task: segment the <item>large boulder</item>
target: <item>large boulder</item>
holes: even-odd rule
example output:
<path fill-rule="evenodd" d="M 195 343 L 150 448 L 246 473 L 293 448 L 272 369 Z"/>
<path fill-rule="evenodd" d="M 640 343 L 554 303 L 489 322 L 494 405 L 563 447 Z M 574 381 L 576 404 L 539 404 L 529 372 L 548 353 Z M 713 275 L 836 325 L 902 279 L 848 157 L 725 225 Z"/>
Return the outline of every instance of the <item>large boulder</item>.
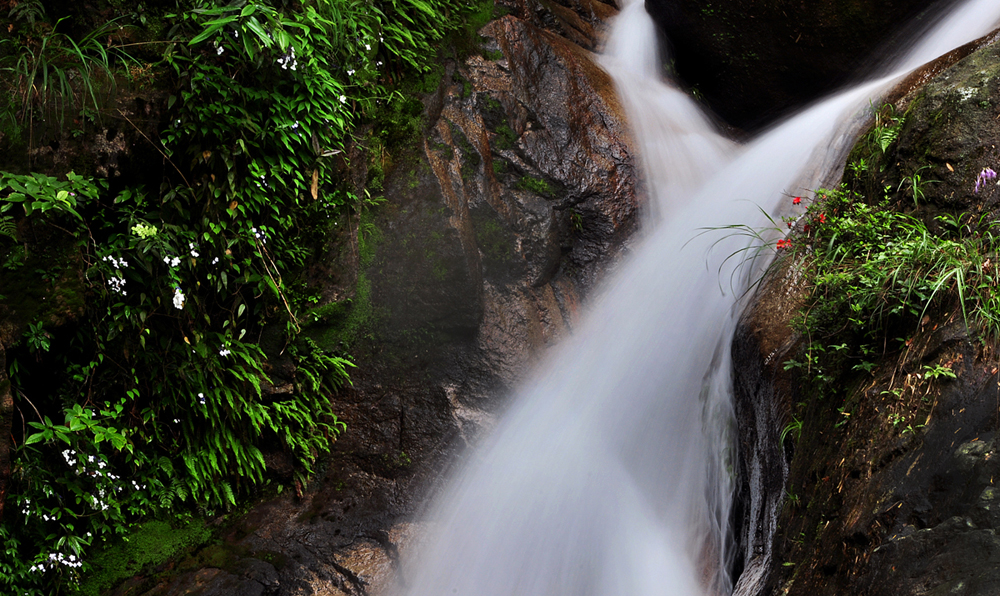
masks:
<path fill-rule="evenodd" d="M 807 289 L 800 262 L 790 260 L 772 272 L 740 324 L 734 344 L 741 449 L 742 564 L 748 571 L 736 591 L 742 596 L 761 594 L 805 595 L 996 594 L 1000 589 L 1000 547 L 996 481 L 1000 476 L 997 433 L 999 365 L 990 335 L 971 332 L 958 304 L 949 304 L 903 330 L 909 339 L 898 349 L 888 345 L 869 371 L 843 372 L 824 400 L 807 393 L 799 370 L 781 366 L 790 358 L 800 356 L 807 340 L 790 327 Z M 890 147 L 874 186 L 888 189 L 892 205 L 934 225 L 938 215 L 961 216 L 967 232 L 987 234 L 1000 194 L 994 180 L 976 190 L 976 181 L 983 168 L 997 166 L 1000 130 L 995 123 L 1000 92 L 1000 47 L 988 44 L 936 75 L 928 85 L 902 96 L 895 113 L 910 112 L 896 144 Z M 925 186 L 917 204 L 904 180 L 925 165 Z M 862 186 L 864 181 L 849 177 L 849 184 Z"/>

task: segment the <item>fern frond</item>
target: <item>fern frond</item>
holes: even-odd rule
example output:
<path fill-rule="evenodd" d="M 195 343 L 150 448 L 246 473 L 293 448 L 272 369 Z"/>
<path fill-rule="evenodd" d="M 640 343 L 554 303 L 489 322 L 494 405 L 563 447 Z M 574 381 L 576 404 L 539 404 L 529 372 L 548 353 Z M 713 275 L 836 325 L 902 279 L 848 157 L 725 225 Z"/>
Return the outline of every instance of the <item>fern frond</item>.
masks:
<path fill-rule="evenodd" d="M 18 242 L 16 225 L 12 217 L 8 216 L 0 216 L 0 237 L 7 237 L 16 242 Z"/>

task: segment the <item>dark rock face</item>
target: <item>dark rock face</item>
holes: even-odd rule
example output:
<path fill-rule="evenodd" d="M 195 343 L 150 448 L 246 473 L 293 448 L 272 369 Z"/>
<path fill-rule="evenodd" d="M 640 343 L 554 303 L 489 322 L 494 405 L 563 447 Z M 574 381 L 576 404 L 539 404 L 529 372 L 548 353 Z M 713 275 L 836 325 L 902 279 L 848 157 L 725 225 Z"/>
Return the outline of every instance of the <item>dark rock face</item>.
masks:
<path fill-rule="evenodd" d="M 330 265 L 320 264 L 316 274 L 325 276 L 324 302 L 308 331 L 318 342 L 336 342 L 344 318 L 364 316 L 365 337 L 350 346 L 359 367 L 351 373 L 355 385 L 334 398 L 333 409 L 347 425 L 320 479 L 301 495 L 287 493 L 260 505 L 221 531 L 226 562 L 211 570 L 178 563 L 175 576 L 147 589 L 148 596 L 198 593 L 224 595 L 352 595 L 381 593 L 391 586 L 398 552 L 422 535 L 417 516 L 423 495 L 433 490 L 462 449 L 493 423 L 494 413 L 534 359 L 571 329 L 586 293 L 625 250 L 635 228 L 642 193 L 624 119 L 609 77 L 594 64 L 588 49 L 598 44 L 601 21 L 616 9 L 596 1 L 573 0 L 565 4 L 522 2 L 506 6 L 511 13 L 482 28 L 484 51 L 460 62 L 448 61 L 439 89 L 425 99 L 426 131 L 389 168 L 384 181 L 384 204 L 364 216 L 341 222 L 344 231 L 329 246 Z M 351 163 L 368 163 L 364 148 L 356 148 Z M 137 593 L 134 584 L 120 587 L 119 593 Z M 366 173 L 354 176 L 360 192 Z"/>
<path fill-rule="evenodd" d="M 490 377 L 504 387 L 517 380 L 529 357 L 562 334 L 572 324 L 581 296 L 600 276 L 607 260 L 619 253 L 636 225 L 638 181 L 627 143 L 626 126 L 609 78 L 578 45 L 512 15 L 489 23 L 480 33 L 487 39 L 483 55 L 470 56 L 463 64 L 449 65 L 439 95 L 430 102 L 429 110 L 436 115 L 420 148 L 386 180 L 391 206 L 376 222 L 383 235 L 370 271 L 374 309 L 384 313 L 383 326 L 387 335 L 416 334 L 436 345 L 456 339 L 467 341 L 474 355 L 460 378 Z"/>
<path fill-rule="evenodd" d="M 846 83 L 888 39 L 889 32 L 899 31 L 901 25 L 920 19 L 916 24 L 931 22 L 934 17 L 933 0 L 839 0 L 835 2 L 803 2 L 799 0 L 725 0 L 710 2 L 695 0 L 646 0 L 647 9 L 670 40 L 675 68 L 681 78 L 701 93 L 712 110 L 732 125 L 742 128 L 752 128 L 795 106 L 801 105 Z"/>
<path fill-rule="evenodd" d="M 773 273 L 743 320 L 735 342 L 741 447 L 756 449 L 741 455 L 743 526 L 741 533 L 746 567 L 757 574 L 741 581 L 737 594 L 801 595 L 996 594 L 1000 589 L 997 493 L 1000 366 L 991 342 L 970 336 L 958 306 L 922 324 L 902 350 L 886 353 L 870 374 L 858 372 L 839 381 L 844 388 L 834 401 L 803 396 L 797 378 L 780 365 L 804 342 L 787 325 L 804 289 L 792 263 Z M 972 213 L 972 221 L 995 212 L 1000 192 L 994 181 L 974 193 L 975 180 L 982 168 L 996 166 L 999 131 L 994 122 L 1000 91 L 993 79 L 1000 71 L 1000 49 L 988 45 L 946 69 L 914 96 L 912 111 L 882 181 L 894 188 L 918 164 L 931 164 L 927 178 L 941 180 L 926 187 L 926 200 L 918 207 L 901 192 L 896 204 L 929 221 L 940 211 Z M 778 431 L 790 421 L 791 404 L 803 402 L 801 437 L 779 442 Z M 778 510 L 766 491 L 784 485 L 786 500 Z M 955 380 L 927 373 L 937 366 L 955 372 Z M 776 524 L 773 540 L 766 533 Z M 784 462 L 775 457 L 783 449 Z"/>
<path fill-rule="evenodd" d="M 929 166 L 920 172 L 924 180 L 932 180 L 933 192 L 927 195 L 935 208 L 956 212 L 975 210 L 980 213 L 995 211 L 1000 195 L 995 190 L 995 181 L 976 192 L 976 179 L 983 168 L 1000 166 L 1000 152 L 995 145 L 1000 136 L 1000 81 L 996 78 L 1000 70 L 1000 48 L 994 44 L 974 53 L 957 65 L 945 71 L 927 85 L 911 106 L 912 112 L 902 133 L 894 165 L 885 175 L 898 179 L 911 175 L 924 165 Z"/>

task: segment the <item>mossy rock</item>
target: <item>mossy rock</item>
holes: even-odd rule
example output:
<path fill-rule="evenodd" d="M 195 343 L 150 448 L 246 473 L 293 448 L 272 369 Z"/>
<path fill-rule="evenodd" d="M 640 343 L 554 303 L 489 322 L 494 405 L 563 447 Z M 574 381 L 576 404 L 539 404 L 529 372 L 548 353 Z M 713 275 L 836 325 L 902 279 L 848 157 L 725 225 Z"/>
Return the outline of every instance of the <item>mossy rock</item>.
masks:
<path fill-rule="evenodd" d="M 186 549 L 194 548 L 208 540 L 212 534 L 202 520 L 192 520 L 184 524 L 175 525 L 165 521 L 152 520 L 136 527 L 117 544 L 109 545 L 92 557 L 91 564 L 95 570 L 81 583 L 81 592 L 87 596 L 97 596 L 124 579 L 154 568 L 165 563 Z"/>

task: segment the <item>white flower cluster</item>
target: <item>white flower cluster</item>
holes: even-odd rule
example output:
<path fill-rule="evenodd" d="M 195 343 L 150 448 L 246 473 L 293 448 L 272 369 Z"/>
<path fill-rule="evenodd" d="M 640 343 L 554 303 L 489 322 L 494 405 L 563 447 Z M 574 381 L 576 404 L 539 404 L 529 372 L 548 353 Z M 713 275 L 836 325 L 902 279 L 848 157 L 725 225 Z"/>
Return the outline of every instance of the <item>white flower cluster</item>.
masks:
<path fill-rule="evenodd" d="M 205 394 L 200 392 L 198 393 L 199 403 L 201 405 L 205 405 L 206 403 L 206 399 L 204 395 Z"/>
<path fill-rule="evenodd" d="M 44 572 L 54 568 L 60 564 L 73 568 L 82 567 L 82 560 L 78 559 L 75 555 L 71 555 L 67 556 L 62 553 L 50 553 L 48 561 L 44 561 L 32 566 L 29 570 L 32 572 Z"/>
<path fill-rule="evenodd" d="M 178 267 L 181 261 L 179 257 L 172 257 L 168 255 L 164 257 L 164 262 L 170 267 Z"/>
<path fill-rule="evenodd" d="M 124 258 L 120 259 L 117 259 L 113 256 L 107 255 L 102 258 L 102 261 L 111 263 L 111 265 L 117 269 L 126 268 L 128 267 L 128 262 Z"/>
<path fill-rule="evenodd" d="M 219 262 L 219 258 L 217 257 L 215 257 L 212 262 L 212 263 L 210 264 L 215 265 Z"/>
<path fill-rule="evenodd" d="M 108 504 L 102 500 L 105 496 L 105 492 L 102 488 L 98 491 L 98 495 L 92 495 L 93 502 L 92 505 L 95 510 L 105 511 L 109 508 Z"/>
<path fill-rule="evenodd" d="M 174 307 L 178 309 L 183 309 L 185 301 L 185 297 L 183 293 L 179 287 L 176 287 L 174 293 L 172 301 Z"/>
<path fill-rule="evenodd" d="M 197 258 L 200 256 L 196 249 L 196 244 L 192 242 L 190 243 L 189 244 L 190 254 L 193 258 Z"/>
<path fill-rule="evenodd" d="M 62 451 L 63 456 L 69 466 L 75 466 L 77 463 L 77 459 L 75 458 L 76 452 L 69 449 Z"/>
<path fill-rule="evenodd" d="M 294 47 L 290 47 L 290 52 L 289 54 L 278 59 L 277 62 L 281 67 L 283 69 L 290 69 L 294 71 L 296 70 L 297 64 L 296 60 L 295 60 Z"/>
<path fill-rule="evenodd" d="M 126 281 L 123 277 L 119 277 L 115 276 L 108 279 L 108 283 L 112 291 L 119 293 L 124 296 L 127 295 L 127 291 L 125 289 Z"/>
<path fill-rule="evenodd" d="M 223 357 L 230 355 L 231 351 L 226 348 L 224 348 L 219 351 L 219 355 Z"/>
<path fill-rule="evenodd" d="M 256 239 L 261 241 L 261 243 L 266 243 L 267 237 L 266 231 L 263 227 L 259 230 L 255 227 L 250 229 L 254 235 Z"/>
<path fill-rule="evenodd" d="M 128 294 L 125 289 L 126 281 L 122 275 L 118 274 L 109 278 L 108 283 L 112 291 L 122 294 L 123 296 Z M 107 255 L 102 258 L 102 261 L 108 263 L 117 270 L 123 269 L 128 267 L 128 263 L 124 258 L 118 259 L 113 256 Z"/>
<path fill-rule="evenodd" d="M 141 490 L 146 489 L 146 485 L 144 484 L 140 486 L 135 480 L 132 480 L 133 488 L 137 491 Z"/>

